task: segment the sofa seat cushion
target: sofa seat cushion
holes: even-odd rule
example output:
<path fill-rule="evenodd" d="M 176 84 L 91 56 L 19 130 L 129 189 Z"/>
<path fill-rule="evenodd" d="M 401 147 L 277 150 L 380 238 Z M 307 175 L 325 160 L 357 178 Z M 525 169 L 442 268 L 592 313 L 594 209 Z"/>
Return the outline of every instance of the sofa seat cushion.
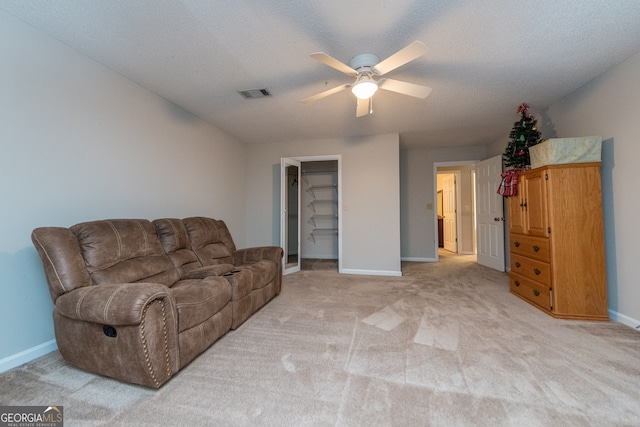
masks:
<path fill-rule="evenodd" d="M 189 279 L 180 281 L 170 288 L 170 293 L 175 301 L 178 314 L 178 325 L 179 333 L 200 324 L 222 310 L 231 299 L 231 288 L 227 281 L 217 276 L 212 276 L 200 280 L 196 279 Z"/>
<path fill-rule="evenodd" d="M 236 266 L 237 269 L 251 271 L 253 277 L 252 282 L 253 289 L 258 289 L 265 286 L 275 279 L 278 269 L 274 262 L 266 260 L 257 261 Z"/>

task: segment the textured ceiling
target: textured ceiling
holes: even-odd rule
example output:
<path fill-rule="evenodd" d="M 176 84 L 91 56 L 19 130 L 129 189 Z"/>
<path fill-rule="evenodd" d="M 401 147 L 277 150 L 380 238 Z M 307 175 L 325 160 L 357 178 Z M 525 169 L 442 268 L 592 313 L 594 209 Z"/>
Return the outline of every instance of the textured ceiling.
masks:
<path fill-rule="evenodd" d="M 528 102 L 536 113 L 640 50 L 640 0 L 548 0 L 526 1 L 500 0 L 466 1 L 391 0 L 387 1 L 195 0 L 0 0 L 0 7 L 37 28 L 178 105 L 247 144 L 400 132 L 402 146 L 444 146 L 484 144 L 509 134 L 519 103 Z M 355 97 L 347 90 L 305 106 L 298 100 L 350 81 L 347 76 L 308 57 L 310 53 L 322 51 L 347 64 L 355 54 L 372 53 L 383 59 L 415 40 L 423 41 L 429 48 L 427 55 L 389 73 L 388 77 L 433 87 L 432 93 L 423 100 L 381 90 L 374 96 L 373 115 L 355 118 Z M 272 97 L 245 100 L 237 91 L 267 87 Z"/>

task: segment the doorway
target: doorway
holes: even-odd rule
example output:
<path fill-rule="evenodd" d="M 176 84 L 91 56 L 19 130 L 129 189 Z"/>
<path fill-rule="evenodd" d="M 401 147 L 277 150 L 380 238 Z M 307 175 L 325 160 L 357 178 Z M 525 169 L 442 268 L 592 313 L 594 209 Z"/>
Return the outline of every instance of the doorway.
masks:
<path fill-rule="evenodd" d="M 476 255 L 475 193 L 475 161 L 466 161 L 463 162 L 439 163 L 434 165 L 435 183 L 435 203 L 437 207 L 437 212 L 435 228 L 438 234 L 435 244 L 436 260 L 440 248 L 452 253 L 464 255 Z"/>
<path fill-rule="evenodd" d="M 505 271 L 505 255 L 503 197 L 497 194 L 497 189 L 501 179 L 500 175 L 502 171 L 502 159 L 499 155 L 483 161 L 470 161 L 443 163 L 434 163 L 434 181 L 437 185 L 434 189 L 434 202 L 439 204 L 440 196 L 438 182 L 439 174 L 449 174 L 460 172 L 460 178 L 456 183 L 455 209 L 457 240 L 457 251 L 452 253 L 469 255 L 474 254 L 479 264 L 501 271 Z M 436 238 L 435 255 L 438 262 L 440 246 L 437 242 L 441 239 Z M 438 230 L 438 220 L 436 215 L 435 229 Z M 443 233 L 446 240 L 446 228 Z M 438 211 L 439 216 L 444 215 Z"/>
<path fill-rule="evenodd" d="M 336 269 L 342 272 L 342 229 L 341 213 L 342 207 L 342 196 L 341 155 L 328 156 L 311 156 L 281 159 L 281 245 L 285 251 L 283 273 L 288 274 L 304 269 Z"/>

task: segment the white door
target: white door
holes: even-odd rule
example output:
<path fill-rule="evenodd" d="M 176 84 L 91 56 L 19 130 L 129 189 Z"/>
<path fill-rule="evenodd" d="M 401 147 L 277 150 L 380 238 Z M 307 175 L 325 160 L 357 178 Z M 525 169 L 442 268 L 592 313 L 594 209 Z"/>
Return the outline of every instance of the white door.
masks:
<path fill-rule="evenodd" d="M 300 179 L 301 175 L 300 168 L 300 162 L 290 158 L 281 158 L 281 214 L 280 225 L 281 233 L 280 244 L 284 251 L 283 266 L 283 274 L 289 274 L 300 270 Z"/>
<path fill-rule="evenodd" d="M 477 242 L 477 263 L 501 271 L 505 271 L 504 224 L 503 197 L 497 193 L 501 181 L 502 165 L 502 158 L 500 155 L 481 162 L 476 165 L 476 192 L 477 198 L 476 202 Z"/>
<path fill-rule="evenodd" d="M 457 253 L 457 228 L 456 197 L 456 189 L 455 174 L 445 174 L 442 181 L 443 187 L 443 210 L 444 248 L 449 251 Z"/>

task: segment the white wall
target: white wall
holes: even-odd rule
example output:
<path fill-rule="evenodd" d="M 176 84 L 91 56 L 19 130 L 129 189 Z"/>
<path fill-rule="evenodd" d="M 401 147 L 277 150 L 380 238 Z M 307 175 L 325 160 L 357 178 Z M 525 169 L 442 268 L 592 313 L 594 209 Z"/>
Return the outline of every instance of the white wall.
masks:
<path fill-rule="evenodd" d="M 245 160 L 244 145 L 163 99 L 5 13 L 0 11 L 0 150 L 0 324 L 3 330 L 0 342 L 0 371 L 53 349 L 52 305 L 41 262 L 30 240 L 31 229 L 40 226 L 70 226 L 78 222 L 111 217 L 139 217 L 148 219 L 205 215 L 226 219 L 239 247 L 244 244 Z"/>
<path fill-rule="evenodd" d="M 640 194 L 638 190 L 638 166 L 640 158 L 640 133 L 637 128 L 640 115 L 640 52 L 550 107 L 546 112 L 558 137 L 599 135 L 603 138 L 602 171 L 603 199 L 605 230 L 605 241 L 608 289 L 608 303 L 611 317 L 635 327 L 640 323 L 640 276 L 637 269 L 639 256 L 640 228 L 638 224 L 638 213 L 640 209 Z"/>
<path fill-rule="evenodd" d="M 435 185 L 434 178 L 434 163 L 482 160 L 486 158 L 486 146 L 477 146 L 475 147 L 459 147 L 430 149 L 420 148 L 408 149 L 400 151 L 401 199 L 401 225 L 402 259 L 421 261 L 436 261 L 436 253 L 437 231 L 435 227 L 435 217 L 437 216 L 434 192 Z"/>
<path fill-rule="evenodd" d="M 342 232 L 343 245 L 342 262 L 343 272 L 394 275 L 400 274 L 399 140 L 398 134 L 365 137 L 346 138 L 250 145 L 247 149 L 247 244 L 251 246 L 260 241 L 269 240 L 274 244 L 279 244 L 280 157 L 293 157 L 342 155 L 342 201 L 349 209 L 342 212 L 343 227 Z"/>

